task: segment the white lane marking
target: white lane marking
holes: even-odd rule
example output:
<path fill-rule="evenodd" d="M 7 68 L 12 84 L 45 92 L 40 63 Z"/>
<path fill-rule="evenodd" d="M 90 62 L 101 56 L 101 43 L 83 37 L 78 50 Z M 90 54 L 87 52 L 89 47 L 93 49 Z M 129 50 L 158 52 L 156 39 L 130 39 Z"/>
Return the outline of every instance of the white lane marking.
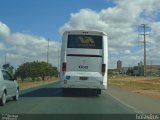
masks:
<path fill-rule="evenodd" d="M 105 93 L 118 101 L 122 104 L 133 110 L 134 112 L 143 114 L 143 112 L 128 104 L 116 97 L 111 94 L 106 92 L 107 91 L 104 91 Z"/>

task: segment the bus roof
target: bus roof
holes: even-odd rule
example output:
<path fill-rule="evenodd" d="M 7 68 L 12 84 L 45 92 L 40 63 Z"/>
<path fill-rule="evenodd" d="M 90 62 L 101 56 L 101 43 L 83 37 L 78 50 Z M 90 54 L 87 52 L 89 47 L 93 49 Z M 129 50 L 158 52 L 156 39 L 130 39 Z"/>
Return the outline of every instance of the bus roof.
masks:
<path fill-rule="evenodd" d="M 85 30 L 70 30 L 66 31 L 62 34 L 78 34 L 76 33 L 81 34 L 98 34 L 96 33 L 107 36 L 107 34 L 105 32 L 99 31 Z"/>

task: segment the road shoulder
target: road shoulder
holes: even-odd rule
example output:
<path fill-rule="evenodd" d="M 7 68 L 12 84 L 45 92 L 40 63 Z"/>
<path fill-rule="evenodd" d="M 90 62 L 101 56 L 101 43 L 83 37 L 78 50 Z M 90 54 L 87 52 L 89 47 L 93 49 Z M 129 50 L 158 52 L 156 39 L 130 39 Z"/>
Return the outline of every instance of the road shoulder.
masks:
<path fill-rule="evenodd" d="M 142 94 L 135 93 L 128 91 L 125 89 L 110 85 L 109 84 L 107 91 L 106 89 L 106 94 L 107 94 L 113 97 L 118 100 L 120 100 L 121 103 L 126 105 L 130 105 L 127 107 L 133 108 L 135 112 L 140 113 L 159 113 L 160 109 L 160 103 L 159 99 L 149 97 Z"/>

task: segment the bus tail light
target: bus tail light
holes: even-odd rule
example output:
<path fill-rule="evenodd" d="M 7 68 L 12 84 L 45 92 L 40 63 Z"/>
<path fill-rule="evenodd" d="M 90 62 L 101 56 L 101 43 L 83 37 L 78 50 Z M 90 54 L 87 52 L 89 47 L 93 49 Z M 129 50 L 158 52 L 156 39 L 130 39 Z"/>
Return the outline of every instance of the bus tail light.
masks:
<path fill-rule="evenodd" d="M 66 71 L 66 67 L 67 63 L 65 61 L 62 65 L 62 70 L 64 74 Z"/>
<path fill-rule="evenodd" d="M 106 64 L 102 64 L 102 75 L 104 76 L 106 69 Z"/>

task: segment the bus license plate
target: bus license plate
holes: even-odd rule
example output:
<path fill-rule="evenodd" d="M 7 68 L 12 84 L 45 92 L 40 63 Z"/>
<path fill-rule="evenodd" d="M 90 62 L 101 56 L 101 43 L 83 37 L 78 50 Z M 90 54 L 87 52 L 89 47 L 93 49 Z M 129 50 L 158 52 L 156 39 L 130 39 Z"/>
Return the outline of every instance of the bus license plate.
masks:
<path fill-rule="evenodd" d="M 88 80 L 88 77 L 80 77 L 79 80 Z"/>

